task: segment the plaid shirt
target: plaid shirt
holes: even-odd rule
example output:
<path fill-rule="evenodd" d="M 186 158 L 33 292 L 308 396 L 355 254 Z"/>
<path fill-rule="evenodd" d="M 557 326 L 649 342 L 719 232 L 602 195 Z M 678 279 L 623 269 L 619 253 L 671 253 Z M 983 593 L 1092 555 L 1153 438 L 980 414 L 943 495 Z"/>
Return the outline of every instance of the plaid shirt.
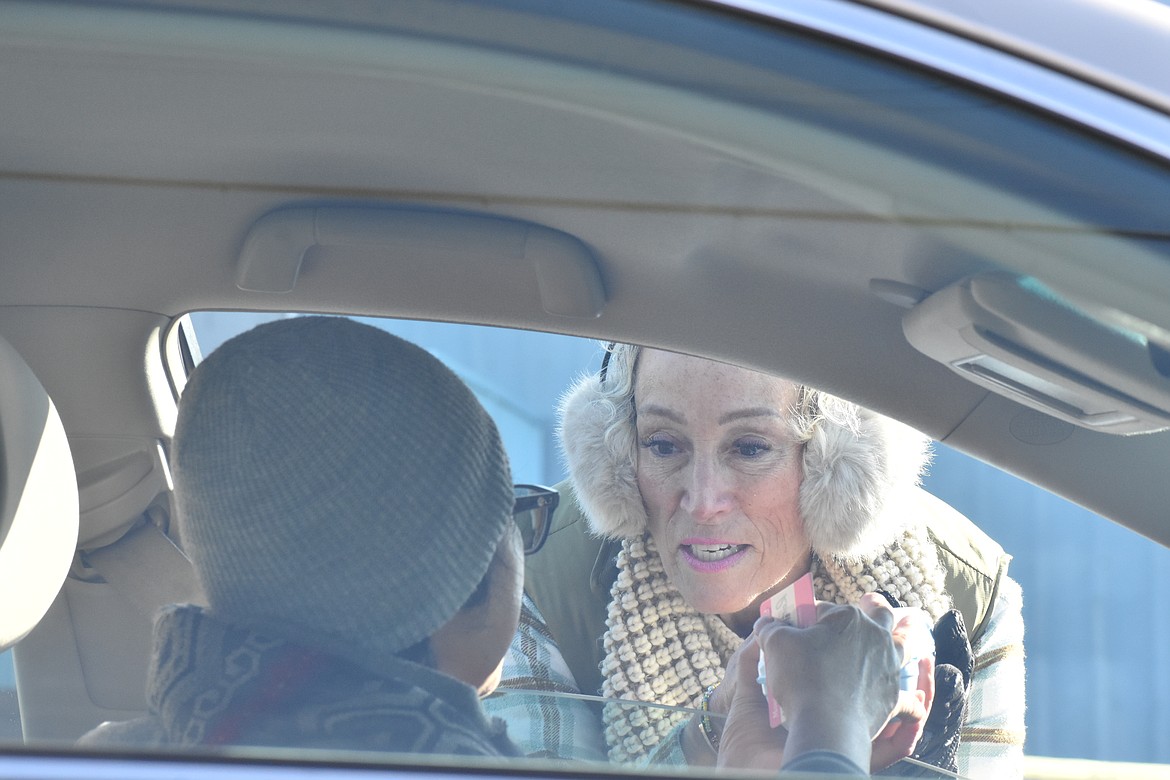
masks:
<path fill-rule="evenodd" d="M 973 778 L 1023 778 L 1025 663 L 1021 589 L 1016 582 L 1005 576 L 1002 580 L 985 630 L 973 648 L 975 658 L 967 719 L 963 727 L 957 757 L 958 773 Z"/>
<path fill-rule="evenodd" d="M 543 695 L 539 692 L 580 694 L 573 677 L 535 604 L 525 593 L 518 630 L 505 657 L 502 678 L 497 692 L 483 701 L 484 708 L 491 714 L 506 720 L 509 735 L 522 753 L 531 757 L 597 761 L 607 761 L 599 704 L 580 700 Z M 512 692 L 508 689 L 518 689 L 523 692 Z"/>

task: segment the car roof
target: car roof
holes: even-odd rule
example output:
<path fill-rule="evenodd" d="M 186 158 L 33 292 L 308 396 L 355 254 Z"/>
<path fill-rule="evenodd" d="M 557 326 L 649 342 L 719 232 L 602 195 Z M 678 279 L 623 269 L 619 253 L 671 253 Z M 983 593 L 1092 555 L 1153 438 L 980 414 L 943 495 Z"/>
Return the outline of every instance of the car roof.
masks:
<path fill-rule="evenodd" d="M 1037 0 L 1025 4 L 1002 2 L 916 0 L 876 0 L 871 5 L 937 27 L 1107 89 L 1164 111 L 1170 108 L 1170 75 L 1163 66 L 1165 37 L 1170 33 L 1170 23 L 1163 4 L 1146 0 Z M 1126 41 L 1124 46 L 1115 45 L 1117 41 Z"/>

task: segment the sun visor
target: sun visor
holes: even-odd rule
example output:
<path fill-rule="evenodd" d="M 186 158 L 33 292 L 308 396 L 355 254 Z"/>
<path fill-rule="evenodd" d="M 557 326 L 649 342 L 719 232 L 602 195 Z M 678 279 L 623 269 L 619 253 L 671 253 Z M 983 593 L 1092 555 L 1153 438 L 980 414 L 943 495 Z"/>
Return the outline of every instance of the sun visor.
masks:
<path fill-rule="evenodd" d="M 1034 279 L 1003 273 L 991 273 L 972 276 L 934 293 L 905 313 L 902 326 L 909 343 L 922 353 L 947 366 L 970 381 L 1027 406 L 1082 427 L 1117 434 L 1145 433 L 1170 428 L 1170 366 L 1165 348 L 1140 331 L 1107 321 L 1087 306 L 1071 301 Z"/>

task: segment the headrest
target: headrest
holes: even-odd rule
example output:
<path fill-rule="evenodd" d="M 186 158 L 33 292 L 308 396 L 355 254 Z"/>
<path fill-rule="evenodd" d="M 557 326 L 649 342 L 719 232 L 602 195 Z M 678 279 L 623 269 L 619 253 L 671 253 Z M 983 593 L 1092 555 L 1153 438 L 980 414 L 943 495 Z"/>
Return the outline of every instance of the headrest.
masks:
<path fill-rule="evenodd" d="M 0 605 L 0 652 L 19 641 L 36 626 L 56 597 L 68 573 L 77 542 L 79 518 L 78 495 L 74 465 L 63 426 L 50 397 L 24 360 L 6 341 L 0 338 L 0 519 Z"/>

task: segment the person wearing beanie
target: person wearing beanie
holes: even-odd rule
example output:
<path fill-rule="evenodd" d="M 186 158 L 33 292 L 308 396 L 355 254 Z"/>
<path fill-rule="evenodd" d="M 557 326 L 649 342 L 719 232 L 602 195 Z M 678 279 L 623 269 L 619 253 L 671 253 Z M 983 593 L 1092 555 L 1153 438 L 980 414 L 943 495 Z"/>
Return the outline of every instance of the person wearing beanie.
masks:
<path fill-rule="evenodd" d="M 304 317 L 263 324 L 225 343 L 196 368 L 186 386 L 170 451 L 180 540 L 196 571 L 207 604 L 170 605 L 157 616 L 148 686 L 149 716 L 129 723 L 105 724 L 83 739 L 83 744 L 242 745 L 476 755 L 516 755 L 502 722 L 485 716 L 478 699 L 496 686 L 502 657 L 517 626 L 525 550 L 512 515 L 516 504 L 507 458 L 494 422 L 463 382 L 429 353 L 384 331 L 338 317 Z"/>
<path fill-rule="evenodd" d="M 817 600 L 851 605 L 878 591 L 899 606 L 921 609 L 935 625 L 936 663 L 933 704 L 910 759 L 974 777 L 1022 777 L 1024 662 L 1020 587 L 1005 574 L 1010 556 L 965 518 L 918 487 L 929 454 L 927 438 L 893 420 L 806 386 L 734 366 L 630 345 L 610 344 L 600 374 L 582 377 L 561 400 L 559 434 L 570 476 L 559 488 L 562 502 L 546 546 L 528 562 L 521 628 L 508 653 L 502 686 L 539 687 L 668 705 L 655 708 L 608 704 L 599 709 L 566 698 L 525 702 L 520 694 L 487 702 L 526 753 L 567 758 L 605 754 L 612 762 L 709 765 L 722 760 L 723 718 L 740 692 L 734 670 L 755 647 L 749 639 L 761 602 L 808 573 Z M 873 771 L 905 756 L 904 745 L 879 741 L 873 745 Z M 917 763 L 897 761 L 885 773 L 930 774 Z M 704 710 L 702 718 L 677 708 Z"/>

